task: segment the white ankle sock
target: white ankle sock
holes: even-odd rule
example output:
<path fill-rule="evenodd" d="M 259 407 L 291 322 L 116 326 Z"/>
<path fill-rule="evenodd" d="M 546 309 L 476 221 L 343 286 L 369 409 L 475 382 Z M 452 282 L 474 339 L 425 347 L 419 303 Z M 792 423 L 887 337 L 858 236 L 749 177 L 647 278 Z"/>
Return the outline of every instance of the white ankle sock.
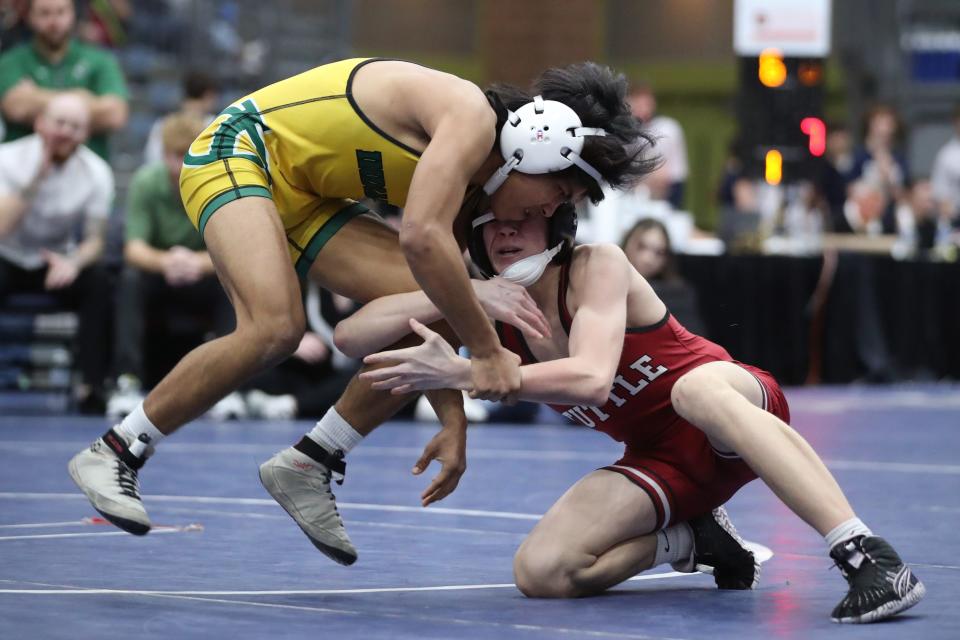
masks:
<path fill-rule="evenodd" d="M 873 535 L 872 531 L 858 518 L 854 517 L 840 524 L 830 531 L 825 537 L 828 549 L 833 549 L 836 545 L 858 536 L 869 536 Z"/>
<path fill-rule="evenodd" d="M 345 454 L 349 453 L 364 437 L 352 428 L 350 424 L 337 412 L 335 408 L 331 407 L 311 431 L 305 435 L 310 438 L 326 449 L 331 453 L 339 449 Z"/>
<path fill-rule="evenodd" d="M 134 411 L 127 415 L 121 423 L 116 428 L 121 434 L 134 441 L 138 439 L 141 434 L 145 434 L 149 439 L 148 443 L 151 447 L 155 447 L 166 435 L 161 433 L 145 414 L 143 408 L 143 402 L 140 402 Z"/>
<path fill-rule="evenodd" d="M 657 533 L 657 548 L 652 567 L 689 559 L 693 551 L 693 538 L 691 528 L 685 523 L 679 523 Z"/>

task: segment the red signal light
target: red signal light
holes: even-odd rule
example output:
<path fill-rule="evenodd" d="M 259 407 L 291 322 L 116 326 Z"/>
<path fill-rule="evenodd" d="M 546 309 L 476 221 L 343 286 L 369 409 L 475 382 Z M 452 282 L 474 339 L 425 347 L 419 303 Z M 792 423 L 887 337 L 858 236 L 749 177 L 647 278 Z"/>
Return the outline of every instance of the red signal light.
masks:
<path fill-rule="evenodd" d="M 809 137 L 808 146 L 810 153 L 814 156 L 819 157 L 823 155 L 825 151 L 826 141 L 826 127 L 824 123 L 820 118 L 814 117 L 807 117 L 801 120 L 800 127 L 802 132 Z"/>

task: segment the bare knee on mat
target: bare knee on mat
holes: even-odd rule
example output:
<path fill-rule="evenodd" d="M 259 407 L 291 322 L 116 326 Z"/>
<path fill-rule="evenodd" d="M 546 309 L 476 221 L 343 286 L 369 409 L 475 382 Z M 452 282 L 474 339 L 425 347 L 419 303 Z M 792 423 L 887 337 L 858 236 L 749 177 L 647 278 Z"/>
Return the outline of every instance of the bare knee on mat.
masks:
<path fill-rule="evenodd" d="M 574 579 L 575 569 L 569 562 L 565 562 L 562 553 L 547 551 L 529 551 L 522 547 L 517 553 L 514 559 L 514 574 L 516 587 L 526 596 L 532 598 L 574 598 L 582 594 Z"/>

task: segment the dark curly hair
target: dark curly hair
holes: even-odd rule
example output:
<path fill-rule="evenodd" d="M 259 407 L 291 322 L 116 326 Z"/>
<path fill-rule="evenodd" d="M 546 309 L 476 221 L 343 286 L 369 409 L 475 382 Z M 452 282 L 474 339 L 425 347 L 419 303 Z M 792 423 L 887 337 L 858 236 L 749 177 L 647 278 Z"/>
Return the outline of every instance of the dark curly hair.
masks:
<path fill-rule="evenodd" d="M 485 93 L 497 116 L 497 149 L 499 145 L 499 133 L 507 119 L 507 109 L 514 111 L 532 100 L 534 95 L 542 95 L 544 99 L 561 102 L 574 109 L 584 126 L 602 128 L 608 132 L 606 136 L 587 136 L 581 155 L 613 188 L 629 188 L 660 164 L 660 158 L 647 153 L 655 143 L 654 139 L 641 128 L 641 124 L 632 114 L 626 101 L 627 83 L 625 77 L 606 66 L 591 62 L 587 62 L 546 70 L 533 84 L 528 92 L 507 84 L 492 85 Z M 596 205 L 604 196 L 600 186 L 589 176 L 574 165 L 559 173 L 573 175 L 578 183 L 586 188 L 591 201 Z"/>

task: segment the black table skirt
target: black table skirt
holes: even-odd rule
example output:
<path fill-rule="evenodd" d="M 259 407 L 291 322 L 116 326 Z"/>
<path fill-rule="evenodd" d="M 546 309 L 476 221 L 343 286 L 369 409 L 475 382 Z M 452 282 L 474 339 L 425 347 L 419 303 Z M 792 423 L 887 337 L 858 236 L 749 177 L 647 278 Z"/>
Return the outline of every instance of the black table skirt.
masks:
<path fill-rule="evenodd" d="M 874 381 L 960 379 L 960 263 L 898 262 L 889 258 L 841 252 L 824 304 L 818 307 L 813 298 L 824 262 L 823 257 L 736 256 L 680 256 L 681 275 L 697 290 L 706 336 L 727 348 L 735 358 L 773 372 L 783 384 L 795 385 L 807 382 L 842 383 L 859 380 Z"/>

